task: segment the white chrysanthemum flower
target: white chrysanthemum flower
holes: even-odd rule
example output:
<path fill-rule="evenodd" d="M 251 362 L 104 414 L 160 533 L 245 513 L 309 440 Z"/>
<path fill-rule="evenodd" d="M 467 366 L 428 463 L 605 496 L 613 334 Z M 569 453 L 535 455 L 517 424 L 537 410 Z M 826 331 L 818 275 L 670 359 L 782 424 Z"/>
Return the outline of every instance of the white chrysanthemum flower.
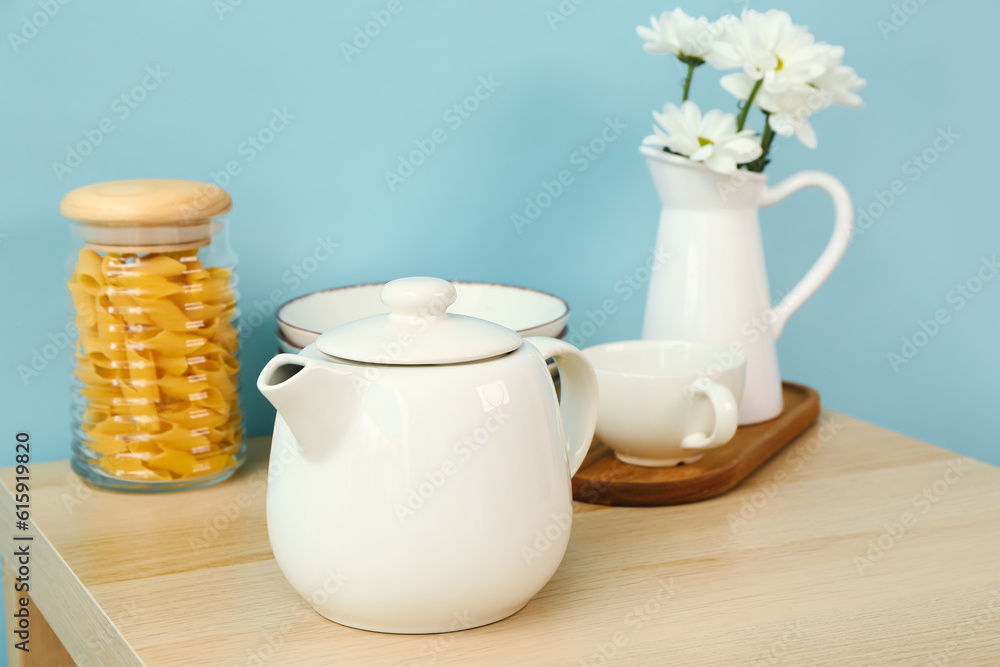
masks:
<path fill-rule="evenodd" d="M 828 96 L 831 102 L 850 108 L 859 109 L 864 106 L 862 99 L 856 92 L 866 85 L 866 80 L 859 77 L 853 68 L 842 64 L 844 52 L 843 47 L 820 43 L 823 48 L 824 64 L 825 71 L 818 77 L 810 81 L 810 85 Z"/>
<path fill-rule="evenodd" d="M 770 112 L 769 123 L 773 131 L 780 135 L 789 136 L 793 134 L 807 147 L 815 148 L 817 144 L 815 132 L 808 120 L 809 116 L 833 104 L 859 109 L 864 106 L 861 97 L 855 92 L 866 85 L 866 81 L 858 76 L 853 68 L 841 64 L 844 51 L 842 47 L 821 44 L 825 49 L 825 71 L 820 76 L 809 82 L 805 88 L 776 95 L 759 94 L 755 101 L 763 109 Z"/>
<path fill-rule="evenodd" d="M 678 7 L 671 12 L 664 12 L 659 18 L 651 16 L 651 26 L 638 26 L 635 31 L 644 41 L 643 47 L 646 52 L 656 55 L 674 55 L 686 62 L 691 60 L 700 61 L 708 60 L 716 37 L 724 30 L 709 22 L 706 17 L 691 17 Z"/>
<path fill-rule="evenodd" d="M 714 44 L 716 66 L 722 69 L 742 67 L 744 75 L 755 81 L 763 79 L 763 87 L 777 93 L 803 85 L 824 72 L 823 50 L 806 27 L 794 25 L 788 12 L 771 9 L 763 14 L 752 10 L 744 10 L 740 21 L 732 19 L 721 21 L 726 33 L 725 37 Z"/>
<path fill-rule="evenodd" d="M 695 162 L 701 162 L 714 171 L 725 174 L 733 173 L 739 165 L 752 161 L 760 157 L 762 150 L 756 133 L 749 129 L 737 132 L 735 116 L 716 109 L 710 110 L 703 116 L 695 102 L 685 101 L 680 107 L 667 103 L 661 113 L 654 112 L 654 134 L 645 139 L 644 143 L 662 146 L 674 153 L 685 156 Z"/>
<path fill-rule="evenodd" d="M 774 132 L 783 136 L 796 136 L 806 147 L 815 148 L 817 144 L 816 134 L 807 117 L 835 103 L 854 108 L 862 108 L 862 100 L 855 92 L 866 84 L 865 80 L 859 78 L 853 68 L 841 65 L 844 51 L 842 47 L 817 42 L 811 59 L 799 59 L 797 73 L 793 76 L 784 75 L 782 70 L 765 72 L 762 83 L 754 97 L 754 103 L 769 114 L 769 124 Z M 727 75 L 721 79 L 723 87 L 739 99 L 747 100 L 758 81 L 744 72 Z M 811 65 L 804 67 L 807 62 L 818 64 L 819 73 L 811 78 L 804 75 L 817 69 Z"/>
<path fill-rule="evenodd" d="M 772 10 L 762 14 L 752 10 L 744 10 L 741 21 L 726 21 L 727 39 L 716 46 L 722 61 L 729 66 L 742 67 L 743 71 L 724 76 L 721 81 L 723 88 L 745 102 L 753 93 L 755 105 L 772 114 L 770 123 L 775 132 L 787 136 L 794 134 L 807 146 L 816 147 L 816 135 L 806 116 L 828 105 L 809 83 L 825 72 L 825 48 L 817 43 L 805 27 L 794 25 L 787 12 Z"/>
<path fill-rule="evenodd" d="M 779 95 L 767 96 L 760 106 L 769 112 L 768 123 L 775 133 L 782 136 L 796 136 L 802 144 L 811 149 L 817 147 L 817 137 L 814 129 L 809 121 L 808 117 L 829 105 L 829 98 L 813 89 L 807 88 L 808 92 L 787 92 Z M 768 106 L 764 107 L 765 102 Z"/>

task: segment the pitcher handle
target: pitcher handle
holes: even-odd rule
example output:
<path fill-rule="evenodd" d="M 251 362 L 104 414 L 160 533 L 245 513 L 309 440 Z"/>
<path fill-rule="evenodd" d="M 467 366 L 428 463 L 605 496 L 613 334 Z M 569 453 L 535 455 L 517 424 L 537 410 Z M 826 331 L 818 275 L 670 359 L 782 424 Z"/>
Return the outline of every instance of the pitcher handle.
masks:
<path fill-rule="evenodd" d="M 559 371 L 561 384 L 561 397 L 560 408 L 571 477 L 575 474 L 582 464 L 589 450 L 595 432 L 597 417 L 598 400 L 596 375 L 589 361 L 577 348 L 563 341 L 546 337 L 529 337 L 524 339 L 538 349 L 544 359 L 553 358 Z"/>
<path fill-rule="evenodd" d="M 803 171 L 789 177 L 773 187 L 765 189 L 761 201 L 761 208 L 769 207 L 783 200 L 796 191 L 811 187 L 821 188 L 833 199 L 835 217 L 833 235 L 818 260 L 798 283 L 774 308 L 777 317 L 771 328 L 775 341 L 779 338 L 788 319 L 819 287 L 829 276 L 842 257 L 850 241 L 854 223 L 854 213 L 849 193 L 842 183 L 830 174 L 817 171 Z"/>

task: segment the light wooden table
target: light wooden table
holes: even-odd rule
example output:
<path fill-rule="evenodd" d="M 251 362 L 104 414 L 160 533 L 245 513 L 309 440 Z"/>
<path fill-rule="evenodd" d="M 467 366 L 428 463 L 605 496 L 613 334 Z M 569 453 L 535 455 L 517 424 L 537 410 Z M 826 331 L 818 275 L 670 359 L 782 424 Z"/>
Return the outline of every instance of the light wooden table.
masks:
<path fill-rule="evenodd" d="M 707 502 L 664 508 L 614 508 L 577 504 L 569 549 L 555 577 L 520 613 L 495 625 L 447 635 L 393 636 L 348 629 L 320 618 L 286 583 L 271 556 L 264 520 L 266 439 L 251 442 L 251 460 L 233 480 L 201 490 L 155 496 L 128 496 L 86 488 L 62 461 L 32 467 L 32 524 L 27 532 L 13 530 L 12 469 L 1 472 L 6 491 L 0 492 L 0 532 L 5 563 L 13 552 L 12 534 L 32 534 L 30 592 L 36 604 L 31 621 L 32 664 L 72 663 L 65 651 L 81 665 L 605 665 L 1000 664 L 1000 470 L 827 410 L 820 421 L 735 491 Z"/>

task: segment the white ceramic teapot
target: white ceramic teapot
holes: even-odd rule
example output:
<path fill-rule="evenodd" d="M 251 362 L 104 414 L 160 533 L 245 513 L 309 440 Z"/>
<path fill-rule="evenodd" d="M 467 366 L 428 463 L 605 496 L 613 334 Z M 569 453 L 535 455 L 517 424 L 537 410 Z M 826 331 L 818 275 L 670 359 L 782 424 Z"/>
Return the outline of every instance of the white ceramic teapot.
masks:
<path fill-rule="evenodd" d="M 488 624 L 514 614 L 551 579 L 567 547 L 572 513 L 570 478 L 581 464 L 592 440 L 597 412 L 597 385 L 591 365 L 572 345 L 548 337 L 525 338 L 495 323 L 445 312 L 457 296 L 454 287 L 444 280 L 422 277 L 391 281 L 380 294 L 390 313 L 362 319 L 329 331 L 297 355 L 280 354 L 269 362 L 258 379 L 259 390 L 277 408 L 267 490 L 267 526 L 275 560 L 293 587 L 323 616 L 340 624 L 368 630 L 398 633 L 446 632 Z M 546 367 L 546 358 L 555 358 L 561 377 L 561 405 Z"/>

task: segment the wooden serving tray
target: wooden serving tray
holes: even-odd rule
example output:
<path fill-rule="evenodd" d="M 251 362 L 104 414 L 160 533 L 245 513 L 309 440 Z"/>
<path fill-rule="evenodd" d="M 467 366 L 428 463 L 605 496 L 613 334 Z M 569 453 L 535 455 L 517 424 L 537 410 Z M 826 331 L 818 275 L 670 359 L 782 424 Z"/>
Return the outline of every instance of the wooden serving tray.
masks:
<path fill-rule="evenodd" d="M 783 382 L 784 410 L 779 416 L 766 422 L 738 428 L 735 437 L 724 446 L 706 450 L 702 459 L 692 464 L 661 468 L 632 466 L 617 459 L 612 451 L 595 438 L 589 453 L 572 481 L 574 499 L 585 503 L 621 506 L 660 506 L 694 502 L 714 497 L 732 489 L 803 431 L 816 421 L 820 413 L 820 396 L 815 390 L 799 384 Z"/>

